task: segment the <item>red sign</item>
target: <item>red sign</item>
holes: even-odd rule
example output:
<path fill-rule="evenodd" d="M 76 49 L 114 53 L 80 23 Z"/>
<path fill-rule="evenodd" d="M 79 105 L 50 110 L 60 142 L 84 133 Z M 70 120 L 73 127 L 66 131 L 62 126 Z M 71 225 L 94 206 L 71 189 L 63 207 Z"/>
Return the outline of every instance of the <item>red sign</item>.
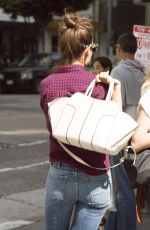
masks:
<path fill-rule="evenodd" d="M 135 25 L 134 26 L 134 32 L 137 33 L 141 33 L 139 34 L 144 33 L 145 33 L 150 35 L 150 27 L 143 26 Z"/>

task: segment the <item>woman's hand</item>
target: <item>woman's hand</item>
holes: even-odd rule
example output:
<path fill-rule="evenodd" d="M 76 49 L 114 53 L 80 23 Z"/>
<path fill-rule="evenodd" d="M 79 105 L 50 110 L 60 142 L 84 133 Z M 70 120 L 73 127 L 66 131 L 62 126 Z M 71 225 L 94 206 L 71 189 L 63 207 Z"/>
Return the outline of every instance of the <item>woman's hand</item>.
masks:
<path fill-rule="evenodd" d="M 96 75 L 96 80 L 97 82 L 101 82 L 105 84 L 109 84 L 112 79 L 114 82 L 114 87 L 119 86 L 121 87 L 121 84 L 119 80 L 115 79 L 114 79 L 110 76 L 108 71 L 106 72 L 101 72 L 101 73 Z"/>
<path fill-rule="evenodd" d="M 96 75 L 96 80 L 97 82 L 101 82 L 105 84 L 109 84 L 111 80 L 112 81 L 114 82 L 114 86 L 112 94 L 112 101 L 115 101 L 118 105 L 121 111 L 122 109 L 122 105 L 121 90 L 121 84 L 119 80 L 115 79 L 112 78 L 108 73 L 109 72 L 101 72 L 100 74 Z"/>

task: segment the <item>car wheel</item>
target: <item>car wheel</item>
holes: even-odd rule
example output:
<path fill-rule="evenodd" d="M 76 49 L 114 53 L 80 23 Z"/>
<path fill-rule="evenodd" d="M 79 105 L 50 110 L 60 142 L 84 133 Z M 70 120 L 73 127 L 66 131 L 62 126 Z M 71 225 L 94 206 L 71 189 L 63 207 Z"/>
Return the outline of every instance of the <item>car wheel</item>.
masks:
<path fill-rule="evenodd" d="M 41 79 L 37 79 L 34 84 L 34 92 L 38 94 L 40 94 L 40 85 Z"/>

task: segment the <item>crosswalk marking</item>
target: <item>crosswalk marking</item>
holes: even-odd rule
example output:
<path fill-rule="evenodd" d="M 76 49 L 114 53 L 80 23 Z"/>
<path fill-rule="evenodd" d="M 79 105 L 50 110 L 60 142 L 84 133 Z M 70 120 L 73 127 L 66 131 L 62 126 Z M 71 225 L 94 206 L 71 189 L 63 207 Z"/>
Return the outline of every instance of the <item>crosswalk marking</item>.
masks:
<path fill-rule="evenodd" d="M 29 225 L 35 222 L 32 221 L 18 220 L 15 221 L 9 221 L 2 223 L 0 223 L 0 230 L 8 230 L 15 229 L 19 227 Z"/>
<path fill-rule="evenodd" d="M 42 134 L 48 134 L 48 131 L 45 129 L 19 129 L 17 130 L 7 130 L 9 131 L 4 130 L 0 131 L 0 135 L 27 135 Z"/>
<path fill-rule="evenodd" d="M 5 172 L 17 170 L 27 169 L 28 168 L 35 167 L 47 164 L 49 164 L 49 161 L 43 161 L 45 162 L 40 162 L 27 165 L 21 166 L 10 168 L 4 168 L 0 169 L 0 173 Z"/>

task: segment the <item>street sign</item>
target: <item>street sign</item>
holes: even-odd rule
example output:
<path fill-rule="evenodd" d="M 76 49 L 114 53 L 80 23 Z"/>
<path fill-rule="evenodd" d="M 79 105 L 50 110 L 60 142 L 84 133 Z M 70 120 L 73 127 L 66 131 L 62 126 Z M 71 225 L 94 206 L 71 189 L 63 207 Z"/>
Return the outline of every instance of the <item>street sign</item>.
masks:
<path fill-rule="evenodd" d="M 146 26 L 136 25 L 134 25 L 133 29 L 133 33 L 134 35 L 137 39 L 137 43 L 138 47 L 137 51 L 135 55 L 135 58 L 139 60 L 146 68 L 150 65 L 150 27 Z"/>

